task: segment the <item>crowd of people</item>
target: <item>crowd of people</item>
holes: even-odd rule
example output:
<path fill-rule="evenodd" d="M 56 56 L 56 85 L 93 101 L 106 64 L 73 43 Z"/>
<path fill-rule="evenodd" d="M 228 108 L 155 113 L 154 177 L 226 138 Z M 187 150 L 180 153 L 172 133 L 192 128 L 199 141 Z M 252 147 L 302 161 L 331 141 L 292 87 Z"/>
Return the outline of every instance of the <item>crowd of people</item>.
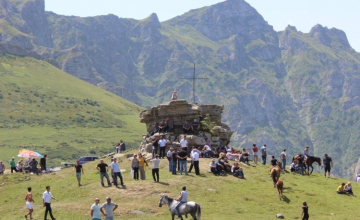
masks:
<path fill-rule="evenodd" d="M 34 158 L 20 159 L 16 164 L 15 157 L 14 158 L 13 156 L 11 160 L 9 160 L 10 168 L 10 172 L 12 173 L 17 172 L 21 173 L 32 172 L 38 175 L 42 173 L 47 171 L 46 162 L 47 155 L 45 155 L 41 158 L 40 159 L 40 163 L 36 160 L 39 158 Z M 0 162 L 0 175 L 4 174 L 6 169 L 5 165 L 1 160 Z M 40 167 L 37 166 L 39 165 Z"/>

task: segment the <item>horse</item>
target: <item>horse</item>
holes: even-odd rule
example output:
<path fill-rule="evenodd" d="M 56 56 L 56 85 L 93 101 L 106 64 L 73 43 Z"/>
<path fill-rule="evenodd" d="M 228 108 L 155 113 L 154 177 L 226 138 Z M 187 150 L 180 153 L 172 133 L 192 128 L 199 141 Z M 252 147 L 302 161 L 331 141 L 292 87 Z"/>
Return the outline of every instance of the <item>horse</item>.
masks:
<path fill-rule="evenodd" d="M 200 220 L 201 218 L 201 209 L 200 204 L 196 203 L 192 201 L 190 201 L 185 204 L 181 205 L 179 209 L 181 217 L 183 214 L 187 219 L 187 214 L 190 214 L 194 220 Z M 171 198 L 166 195 L 161 195 L 160 197 L 159 206 L 160 208 L 164 204 L 168 205 L 169 209 L 170 212 L 172 216 L 172 220 L 174 220 L 176 213 L 176 212 L 175 208 L 178 203 L 175 199 Z M 182 220 L 183 220 L 182 216 L 181 219 Z"/>
<path fill-rule="evenodd" d="M 307 172 L 309 176 L 313 171 L 313 166 L 312 166 L 314 162 L 317 162 L 320 167 L 321 165 L 321 158 L 312 156 L 310 156 L 304 161 L 305 171 L 307 168 Z M 294 156 L 292 160 L 293 160 L 293 163 L 294 161 L 296 165 L 297 163 L 297 159 L 299 156 L 300 155 L 295 155 L 297 156 Z M 311 171 L 309 171 L 309 168 L 311 168 Z"/>
<path fill-rule="evenodd" d="M 281 162 L 277 162 L 277 166 L 273 166 L 270 170 L 270 176 L 272 177 L 274 185 L 274 189 L 276 186 L 276 184 L 280 177 L 280 175 L 282 168 L 281 169 L 282 165 L 282 163 Z"/>
<path fill-rule="evenodd" d="M 281 200 L 282 199 L 283 187 L 283 181 L 280 179 L 279 178 L 276 184 L 277 189 L 278 191 L 279 199 Z"/>

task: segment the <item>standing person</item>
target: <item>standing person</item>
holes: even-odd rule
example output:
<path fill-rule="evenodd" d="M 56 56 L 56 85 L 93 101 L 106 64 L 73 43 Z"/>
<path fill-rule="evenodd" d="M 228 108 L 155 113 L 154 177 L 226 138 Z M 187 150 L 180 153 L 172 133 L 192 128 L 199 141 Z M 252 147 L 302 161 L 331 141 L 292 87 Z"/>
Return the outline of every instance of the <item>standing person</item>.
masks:
<path fill-rule="evenodd" d="M 48 211 L 52 220 L 56 220 L 57 219 L 53 217 L 52 212 L 51 203 L 51 199 L 58 200 L 57 198 L 53 197 L 50 191 L 50 186 L 46 186 L 46 190 L 43 194 L 43 207 L 46 207 L 44 219 L 46 220 L 47 218 Z"/>
<path fill-rule="evenodd" d="M 43 158 L 40 159 L 40 163 L 41 171 L 45 171 L 46 173 L 46 161 L 47 155 L 44 155 Z"/>
<path fill-rule="evenodd" d="M 159 168 L 160 162 L 159 155 L 156 154 L 154 159 L 150 160 L 153 162 L 152 174 L 154 181 L 155 182 L 159 182 Z M 156 174 L 156 179 L 155 177 Z"/>
<path fill-rule="evenodd" d="M 101 213 L 100 211 L 99 200 L 100 202 L 99 198 L 95 198 L 95 202 L 91 207 L 91 216 L 92 220 L 101 220 Z"/>
<path fill-rule="evenodd" d="M 1 160 L 0 162 L 0 175 L 3 175 L 5 171 L 5 166 Z"/>
<path fill-rule="evenodd" d="M 305 174 L 304 173 L 304 166 L 303 161 L 304 163 L 304 158 L 302 154 L 301 153 L 297 159 L 298 161 L 298 167 L 301 171 L 301 175 Z"/>
<path fill-rule="evenodd" d="M 30 163 L 30 165 L 32 172 L 37 174 L 38 175 L 39 175 L 38 168 L 37 167 L 38 163 L 34 157 Z"/>
<path fill-rule="evenodd" d="M 266 163 L 267 152 L 266 151 L 266 144 L 264 144 L 261 148 L 260 150 L 262 158 L 262 164 L 265 165 Z"/>
<path fill-rule="evenodd" d="M 114 181 L 115 186 L 118 187 L 117 178 L 118 177 L 120 178 L 121 186 L 125 186 L 123 182 L 123 178 L 121 174 L 121 172 L 119 166 L 119 165 L 116 158 L 113 158 L 113 162 L 111 164 L 112 174 L 114 178 L 113 183 Z"/>
<path fill-rule="evenodd" d="M 286 149 L 282 149 L 284 150 L 280 153 L 280 156 L 279 156 L 282 162 L 282 168 L 285 172 L 286 168 L 286 155 L 287 157 L 286 153 Z"/>
<path fill-rule="evenodd" d="M 101 184 L 103 188 L 104 186 L 103 178 L 105 177 L 107 179 L 108 185 L 109 186 L 111 186 L 110 180 L 107 171 L 108 173 L 108 165 L 103 161 L 105 160 L 101 159 L 99 164 L 97 165 L 96 169 L 100 171 L 100 174 Z"/>
<path fill-rule="evenodd" d="M 158 143 L 159 141 L 157 136 L 154 136 L 154 140 L 152 142 L 153 147 L 151 148 L 153 149 L 152 154 L 152 158 L 154 158 L 158 151 Z"/>
<path fill-rule="evenodd" d="M 165 158 L 165 151 L 167 144 L 167 140 L 163 138 L 165 137 L 163 136 L 162 135 L 160 140 L 159 140 L 158 144 L 160 148 L 160 153 L 159 157 L 163 159 Z"/>
<path fill-rule="evenodd" d="M 15 159 L 13 156 L 12 158 L 9 162 L 10 164 L 11 172 L 12 174 L 14 170 L 16 173 L 16 166 Z"/>
<path fill-rule="evenodd" d="M 176 93 L 178 92 L 174 91 L 173 92 L 171 99 L 172 100 L 178 100 L 177 94 Z"/>
<path fill-rule="evenodd" d="M 172 169 L 173 164 L 172 163 L 172 158 L 173 148 L 170 148 L 168 152 L 167 151 L 167 156 L 169 164 L 169 172 L 170 172 L 174 171 Z"/>
<path fill-rule="evenodd" d="M 30 218 L 31 220 L 32 218 L 33 207 L 32 202 L 36 202 L 33 199 L 31 191 L 33 189 L 30 187 L 28 187 L 28 192 L 25 197 L 26 205 L 29 210 L 29 213 L 24 216 L 27 220 L 28 215 Z"/>
<path fill-rule="evenodd" d="M 84 171 L 82 165 L 79 164 L 79 161 L 76 161 L 76 165 L 74 167 L 75 172 L 76 170 L 76 175 L 78 183 L 78 186 L 81 186 L 81 174 L 84 174 Z"/>
<path fill-rule="evenodd" d="M 254 159 L 254 162 L 257 166 L 258 158 L 258 149 L 256 145 L 257 144 L 253 144 L 253 146 L 252 150 Z"/>
<path fill-rule="evenodd" d="M 138 154 L 139 166 L 140 176 L 141 180 L 145 180 L 146 179 L 146 175 L 145 173 L 146 169 L 146 165 L 148 168 L 148 164 L 146 160 L 141 153 Z"/>
<path fill-rule="evenodd" d="M 356 180 L 357 183 L 360 183 L 360 174 L 358 174 Z"/>
<path fill-rule="evenodd" d="M 188 145 L 188 143 L 186 139 L 186 135 L 184 135 L 182 141 L 181 139 L 180 143 L 182 150 L 183 150 L 187 151 Z"/>
<path fill-rule="evenodd" d="M 172 174 L 175 175 L 176 175 L 177 164 L 178 156 L 176 151 L 172 151 Z"/>
<path fill-rule="evenodd" d="M 101 213 L 103 213 L 105 217 L 105 220 L 114 220 L 114 216 L 113 213 L 118 207 L 119 206 L 115 203 L 111 202 L 111 198 L 107 196 L 106 201 L 104 204 L 103 203 L 100 209 Z M 105 213 L 104 211 L 105 208 Z"/>
<path fill-rule="evenodd" d="M 113 180 L 111 183 L 115 184 L 114 179 L 115 181 L 115 178 L 113 174 L 113 172 L 111 166 L 111 165 L 114 160 L 113 156 L 110 160 L 111 160 L 110 165 L 110 173 L 112 177 L 112 181 Z"/>
<path fill-rule="evenodd" d="M 185 173 L 185 175 L 188 175 L 187 166 L 187 159 L 188 155 L 187 151 L 186 151 L 183 150 L 178 153 L 178 157 L 176 158 L 178 158 L 180 165 L 179 163 L 180 169 L 180 175 L 182 175 L 184 169 Z"/>
<path fill-rule="evenodd" d="M 200 155 L 197 149 L 197 147 L 195 147 L 196 150 L 194 151 L 193 156 L 193 161 L 195 172 L 196 175 L 200 175 L 199 166 L 199 159 Z"/>
<path fill-rule="evenodd" d="M 139 159 L 138 161 L 137 156 L 138 155 L 134 154 L 133 157 L 131 164 L 131 168 L 132 168 L 134 173 L 134 177 L 133 177 L 135 180 L 139 180 Z"/>
<path fill-rule="evenodd" d="M 176 199 L 179 203 L 177 204 L 175 208 L 177 216 L 179 217 L 177 218 L 181 218 L 181 217 L 179 209 L 182 204 L 187 203 L 188 199 L 188 192 L 186 190 L 186 186 L 183 186 L 182 189 L 181 193 L 180 191 L 180 196 Z"/>
<path fill-rule="evenodd" d="M 308 208 L 306 201 L 303 202 L 302 213 L 302 220 L 308 220 L 309 219 Z"/>
<path fill-rule="evenodd" d="M 324 172 L 324 176 L 326 179 L 326 174 L 328 171 L 328 178 L 330 178 L 330 175 L 331 167 L 333 167 L 333 162 L 331 158 L 331 157 L 328 156 L 328 154 L 325 154 L 325 157 L 323 159 Z"/>

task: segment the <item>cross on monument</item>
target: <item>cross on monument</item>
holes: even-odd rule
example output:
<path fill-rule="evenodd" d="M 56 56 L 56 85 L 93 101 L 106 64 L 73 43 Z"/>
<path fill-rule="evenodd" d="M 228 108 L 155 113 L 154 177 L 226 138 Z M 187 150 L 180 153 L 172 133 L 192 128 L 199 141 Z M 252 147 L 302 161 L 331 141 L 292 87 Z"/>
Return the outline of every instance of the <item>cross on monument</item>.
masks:
<path fill-rule="evenodd" d="M 195 73 L 195 62 L 194 64 L 194 68 L 193 77 L 191 78 L 179 78 L 182 79 L 192 79 L 193 81 L 193 101 L 195 104 L 195 80 L 198 79 L 209 79 L 207 78 L 196 78 Z"/>

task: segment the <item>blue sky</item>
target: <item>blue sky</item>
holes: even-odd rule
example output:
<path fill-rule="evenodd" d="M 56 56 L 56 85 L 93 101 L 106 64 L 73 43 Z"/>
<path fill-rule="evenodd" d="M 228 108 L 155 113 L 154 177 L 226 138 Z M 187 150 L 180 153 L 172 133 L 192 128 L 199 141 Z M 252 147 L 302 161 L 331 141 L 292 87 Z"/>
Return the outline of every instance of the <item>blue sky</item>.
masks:
<path fill-rule="evenodd" d="M 356 51 L 360 52 L 360 27 L 359 23 L 360 19 L 360 0 L 247 0 L 248 3 L 253 6 L 276 31 L 283 30 L 289 24 L 295 26 L 299 30 L 306 33 L 316 24 L 320 24 L 329 28 L 335 27 L 342 30 L 346 33 L 351 45 Z M 126 18 L 142 19 L 154 12 L 158 15 L 160 21 L 164 21 L 184 13 L 190 10 L 222 2 L 221 0 L 46 0 L 46 10 L 65 15 L 90 16 L 112 14 Z"/>

